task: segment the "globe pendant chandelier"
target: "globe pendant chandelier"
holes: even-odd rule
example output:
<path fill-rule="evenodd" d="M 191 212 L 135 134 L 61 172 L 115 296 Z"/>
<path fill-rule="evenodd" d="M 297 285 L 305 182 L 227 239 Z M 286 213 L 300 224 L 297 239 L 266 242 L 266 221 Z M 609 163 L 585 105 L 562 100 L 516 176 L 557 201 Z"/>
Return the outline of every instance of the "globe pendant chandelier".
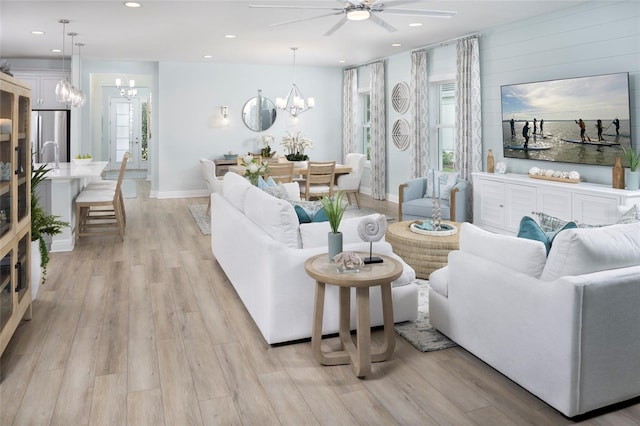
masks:
<path fill-rule="evenodd" d="M 291 116 L 295 117 L 298 115 L 315 107 L 315 99 L 312 97 L 308 98 L 306 102 L 304 97 L 295 82 L 296 65 L 295 56 L 297 47 L 292 47 L 293 54 L 294 76 L 292 87 L 285 98 L 276 98 L 276 108 L 287 111 Z"/>
<path fill-rule="evenodd" d="M 81 91 L 70 83 L 66 76 L 58 82 L 55 89 L 55 93 L 57 101 L 69 104 L 75 107 L 83 106 L 85 97 Z M 62 71 L 65 70 L 65 31 L 66 26 L 70 21 L 66 19 L 61 19 L 57 21 L 63 25 L 62 42 Z M 78 34 L 76 33 L 68 33 L 72 38 L 72 53 L 73 51 L 73 38 Z"/>

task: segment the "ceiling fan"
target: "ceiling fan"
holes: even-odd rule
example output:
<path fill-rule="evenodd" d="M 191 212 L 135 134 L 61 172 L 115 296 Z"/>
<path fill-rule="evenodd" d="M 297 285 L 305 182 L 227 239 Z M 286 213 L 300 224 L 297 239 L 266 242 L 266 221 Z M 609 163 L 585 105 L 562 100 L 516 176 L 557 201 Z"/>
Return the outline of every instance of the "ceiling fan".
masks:
<path fill-rule="evenodd" d="M 249 8 L 280 9 L 298 9 L 321 10 L 329 10 L 333 12 L 317 16 L 272 24 L 272 27 L 307 21 L 329 16 L 344 15 L 340 21 L 327 31 L 324 35 L 328 36 L 332 34 L 349 21 L 370 20 L 390 32 L 394 32 L 398 29 L 382 19 L 377 15 L 382 13 L 400 15 L 410 15 L 441 18 L 450 18 L 456 15 L 456 12 L 448 11 L 422 10 L 399 9 L 394 7 L 406 4 L 419 2 L 422 0 L 337 0 L 343 7 L 317 6 L 266 5 L 250 4 Z"/>

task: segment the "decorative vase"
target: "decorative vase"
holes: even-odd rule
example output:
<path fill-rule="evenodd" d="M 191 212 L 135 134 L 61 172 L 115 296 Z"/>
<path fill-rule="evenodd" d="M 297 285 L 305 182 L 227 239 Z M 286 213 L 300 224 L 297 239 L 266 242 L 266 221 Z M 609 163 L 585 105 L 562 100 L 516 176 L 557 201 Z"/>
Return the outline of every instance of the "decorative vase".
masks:
<path fill-rule="evenodd" d="M 640 170 L 633 171 L 627 170 L 627 173 L 625 178 L 626 184 L 626 189 L 631 190 L 636 190 L 640 189 Z"/>
<path fill-rule="evenodd" d="M 336 233 L 330 232 L 328 234 L 328 257 L 330 261 L 334 261 L 333 260 L 335 256 L 343 251 L 343 234 L 340 232 Z"/>
<path fill-rule="evenodd" d="M 494 173 L 495 167 L 495 160 L 491 149 L 488 150 L 487 163 L 487 172 L 490 173 Z"/>
<path fill-rule="evenodd" d="M 41 259 L 41 254 L 38 240 L 34 240 L 36 241 L 31 241 L 31 255 L 30 259 L 31 281 L 31 293 L 32 301 L 36 299 L 38 293 L 42 278 Z"/>
<path fill-rule="evenodd" d="M 625 175 L 624 170 L 621 165 L 621 161 L 620 157 L 616 157 L 615 164 L 612 170 L 612 187 L 616 189 L 625 189 Z"/>
<path fill-rule="evenodd" d="M 307 167 L 308 163 L 307 161 L 294 161 L 294 168 L 299 169 L 303 169 Z"/>

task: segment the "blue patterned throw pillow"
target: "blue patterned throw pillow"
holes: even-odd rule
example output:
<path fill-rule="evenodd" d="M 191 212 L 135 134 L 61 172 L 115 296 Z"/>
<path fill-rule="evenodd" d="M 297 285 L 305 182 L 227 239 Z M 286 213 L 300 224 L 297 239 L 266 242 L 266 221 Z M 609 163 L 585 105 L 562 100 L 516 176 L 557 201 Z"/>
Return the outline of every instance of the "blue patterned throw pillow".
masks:
<path fill-rule="evenodd" d="M 566 222 L 559 227 L 545 231 L 534 219 L 528 216 L 526 216 L 521 219 L 519 230 L 517 236 L 521 238 L 524 238 L 542 242 L 545 246 L 547 255 L 549 254 L 553 241 L 556 235 L 563 230 L 577 228 L 577 225 L 573 222 Z"/>

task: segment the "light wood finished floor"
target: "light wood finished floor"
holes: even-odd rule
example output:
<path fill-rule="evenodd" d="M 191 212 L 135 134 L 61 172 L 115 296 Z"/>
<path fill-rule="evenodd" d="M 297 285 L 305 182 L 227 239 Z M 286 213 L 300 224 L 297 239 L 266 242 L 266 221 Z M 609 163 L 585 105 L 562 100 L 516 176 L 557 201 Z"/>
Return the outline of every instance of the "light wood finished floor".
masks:
<path fill-rule="evenodd" d="M 52 254 L 47 281 L 33 307 L 33 320 L 22 323 L 1 359 L 0 425 L 269 425 L 273 424 L 382 425 L 402 424 L 411 425 L 550 425 L 574 423 L 566 418 L 464 350 L 457 348 L 422 354 L 398 336 L 396 349 L 389 361 L 373 364 L 373 374 L 363 381 L 354 377 L 349 366 L 320 367 L 312 357 L 310 341 L 273 347 L 266 345 L 211 253 L 209 238 L 202 235 L 190 216 L 187 204 L 206 204 L 206 199 L 149 200 L 147 182 L 139 181 L 139 198 L 125 200 L 128 219 L 124 244 L 114 237 L 81 240 L 73 252 Z M 587 425 L 640 425 L 640 401 L 583 419 Z M 396 216 L 396 206 L 361 196 L 363 205 Z M 380 340 L 382 331 L 374 331 L 374 339 Z"/>

